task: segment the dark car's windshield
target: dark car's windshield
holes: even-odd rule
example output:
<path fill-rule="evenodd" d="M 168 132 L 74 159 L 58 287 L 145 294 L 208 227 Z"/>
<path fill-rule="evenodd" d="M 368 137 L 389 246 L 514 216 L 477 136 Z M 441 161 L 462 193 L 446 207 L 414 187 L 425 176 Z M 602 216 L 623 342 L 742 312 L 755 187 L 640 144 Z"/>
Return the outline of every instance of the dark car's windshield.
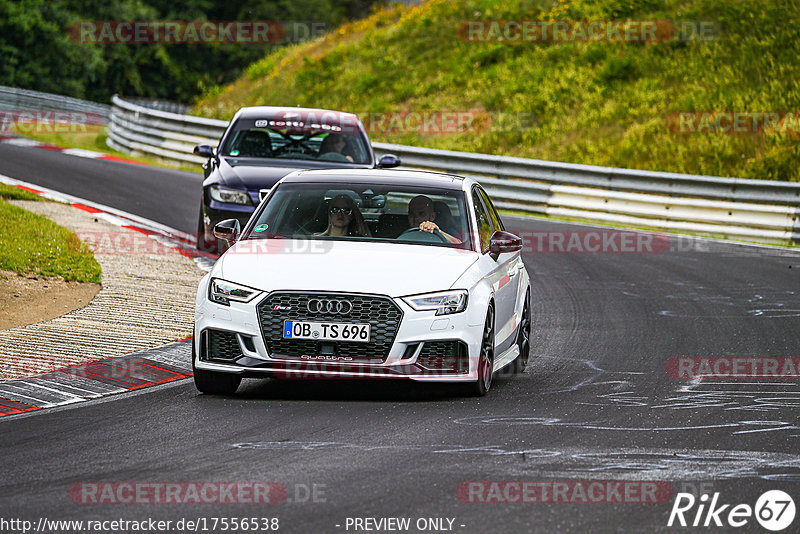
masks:
<path fill-rule="evenodd" d="M 368 242 L 387 242 L 429 245 L 471 249 L 463 191 L 433 188 L 396 185 L 329 183 L 291 183 L 278 186 L 259 215 L 245 239 L 289 238 L 294 239 L 357 240 Z M 432 232 L 420 230 L 420 225 L 433 230 Z"/>
<path fill-rule="evenodd" d="M 277 115 L 254 119 L 239 119 L 232 127 L 221 152 L 222 156 L 310 160 L 324 162 L 371 164 L 371 158 L 366 139 L 356 125 L 354 119 L 346 120 L 341 118 L 353 117 L 334 112 L 321 114 L 316 118 L 307 113 L 303 118 L 293 117 L 287 120 L 287 112 Z"/>

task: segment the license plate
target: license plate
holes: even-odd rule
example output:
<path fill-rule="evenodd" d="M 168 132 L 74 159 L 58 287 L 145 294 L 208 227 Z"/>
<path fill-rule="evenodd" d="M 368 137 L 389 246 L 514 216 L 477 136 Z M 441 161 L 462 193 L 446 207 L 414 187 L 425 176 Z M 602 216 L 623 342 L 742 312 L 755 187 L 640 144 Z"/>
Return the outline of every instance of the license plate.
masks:
<path fill-rule="evenodd" d="M 370 332 L 370 324 L 313 322 L 284 320 L 283 338 L 290 339 L 308 339 L 324 341 L 334 340 L 339 341 L 362 342 L 369 342 Z"/>

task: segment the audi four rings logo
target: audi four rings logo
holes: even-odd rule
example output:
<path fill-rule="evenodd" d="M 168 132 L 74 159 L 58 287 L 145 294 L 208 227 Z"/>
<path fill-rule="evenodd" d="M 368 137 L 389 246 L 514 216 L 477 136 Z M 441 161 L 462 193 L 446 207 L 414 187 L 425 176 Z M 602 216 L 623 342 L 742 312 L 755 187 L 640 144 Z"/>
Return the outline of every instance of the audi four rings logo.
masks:
<path fill-rule="evenodd" d="M 310 299 L 307 304 L 307 310 L 311 313 L 323 313 L 343 315 L 349 314 L 352 310 L 353 306 L 351 302 L 346 300 L 330 299 Z"/>

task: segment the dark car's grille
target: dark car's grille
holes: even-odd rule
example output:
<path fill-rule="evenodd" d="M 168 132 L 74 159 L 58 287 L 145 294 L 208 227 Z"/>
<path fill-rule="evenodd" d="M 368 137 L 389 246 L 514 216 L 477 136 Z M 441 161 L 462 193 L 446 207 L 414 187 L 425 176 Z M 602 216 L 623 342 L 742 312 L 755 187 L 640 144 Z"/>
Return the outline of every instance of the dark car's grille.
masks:
<path fill-rule="evenodd" d="M 201 353 L 201 359 L 206 360 L 232 360 L 242 356 L 242 353 L 235 334 L 231 332 L 210 329 L 205 331 L 205 335 L 202 342 Z"/>
<path fill-rule="evenodd" d="M 417 364 L 425 368 L 425 374 L 460 374 L 467 373 L 469 369 L 468 349 L 464 343 L 457 341 L 430 341 L 424 343 L 423 347 L 417 359 Z"/>
<path fill-rule="evenodd" d="M 402 318 L 402 311 L 390 298 L 380 296 L 345 294 L 276 292 L 271 294 L 258 305 L 259 320 L 267 349 L 272 358 L 299 358 L 324 354 L 332 357 L 351 358 L 355 361 L 383 362 L 388 355 Z M 320 342 L 313 340 L 283 339 L 283 326 L 285 320 L 297 320 L 321 322 L 354 323 L 370 323 L 370 341 L 366 343 L 339 341 Z M 352 312 L 343 315 L 324 313 L 310 313 L 306 307 L 310 299 L 327 299 L 346 300 L 352 303 Z"/>

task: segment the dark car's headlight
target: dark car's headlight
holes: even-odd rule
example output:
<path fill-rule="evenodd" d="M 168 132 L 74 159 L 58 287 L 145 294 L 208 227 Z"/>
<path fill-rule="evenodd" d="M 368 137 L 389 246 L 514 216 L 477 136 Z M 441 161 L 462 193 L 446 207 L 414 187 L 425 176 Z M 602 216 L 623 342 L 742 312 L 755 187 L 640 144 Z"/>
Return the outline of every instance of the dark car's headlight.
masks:
<path fill-rule="evenodd" d="M 218 185 L 213 185 L 209 187 L 209 194 L 212 199 L 219 202 L 246 205 L 250 205 L 252 203 L 247 192 Z"/>
<path fill-rule="evenodd" d="M 467 290 L 454 290 L 452 291 L 447 291 L 403 297 L 403 301 L 417 311 L 428 311 L 435 310 L 437 315 L 447 315 L 462 312 L 466 308 L 468 295 Z"/>
<path fill-rule="evenodd" d="M 260 291 L 252 288 L 217 278 L 212 278 L 209 285 L 209 289 L 208 298 L 213 302 L 224 305 L 229 306 L 231 301 L 246 303 L 253 299 Z"/>

